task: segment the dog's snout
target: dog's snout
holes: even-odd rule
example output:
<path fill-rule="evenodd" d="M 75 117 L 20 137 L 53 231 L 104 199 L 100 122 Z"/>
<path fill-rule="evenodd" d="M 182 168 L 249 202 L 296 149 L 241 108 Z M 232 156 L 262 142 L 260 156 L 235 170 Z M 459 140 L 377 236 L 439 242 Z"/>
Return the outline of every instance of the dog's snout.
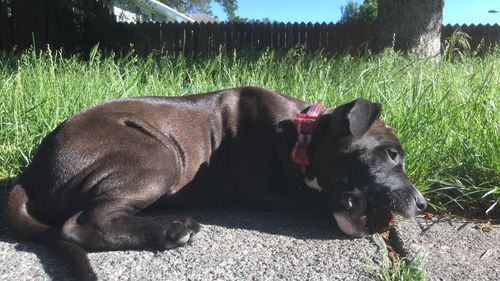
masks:
<path fill-rule="evenodd" d="M 415 199 L 416 205 L 419 211 L 424 211 L 426 209 L 427 205 L 425 198 L 419 192 L 415 195 Z"/>

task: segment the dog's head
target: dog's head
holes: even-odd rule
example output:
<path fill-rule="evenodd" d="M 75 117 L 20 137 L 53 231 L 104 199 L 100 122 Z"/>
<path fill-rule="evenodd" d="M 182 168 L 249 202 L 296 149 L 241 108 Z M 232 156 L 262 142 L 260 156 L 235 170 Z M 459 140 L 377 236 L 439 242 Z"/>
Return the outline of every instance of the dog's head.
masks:
<path fill-rule="evenodd" d="M 322 115 L 318 126 L 314 134 L 311 155 L 312 160 L 306 184 L 311 187 L 320 189 L 340 228 L 343 232 L 351 236 L 363 236 L 366 232 L 367 217 L 376 208 L 407 217 L 411 217 L 426 208 L 426 201 L 405 174 L 404 153 L 400 143 L 393 130 L 382 122 L 379 118 L 381 106 L 363 99 L 358 99 L 333 109 L 327 109 Z"/>

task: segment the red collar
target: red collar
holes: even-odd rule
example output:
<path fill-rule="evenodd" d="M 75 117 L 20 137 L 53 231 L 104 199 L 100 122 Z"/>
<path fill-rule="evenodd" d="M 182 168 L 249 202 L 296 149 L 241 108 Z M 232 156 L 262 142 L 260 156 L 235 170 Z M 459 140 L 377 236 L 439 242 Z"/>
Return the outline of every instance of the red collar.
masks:
<path fill-rule="evenodd" d="M 310 162 L 309 158 L 307 154 L 307 150 L 312 139 L 313 132 L 317 125 L 319 121 L 319 115 L 325 108 L 321 103 L 315 103 L 310 106 L 306 113 L 300 113 L 295 115 L 294 122 L 295 127 L 297 134 L 297 140 L 291 152 L 290 156 L 292 162 L 298 164 L 300 169 L 300 172 L 305 175 L 306 173 L 306 169 Z"/>

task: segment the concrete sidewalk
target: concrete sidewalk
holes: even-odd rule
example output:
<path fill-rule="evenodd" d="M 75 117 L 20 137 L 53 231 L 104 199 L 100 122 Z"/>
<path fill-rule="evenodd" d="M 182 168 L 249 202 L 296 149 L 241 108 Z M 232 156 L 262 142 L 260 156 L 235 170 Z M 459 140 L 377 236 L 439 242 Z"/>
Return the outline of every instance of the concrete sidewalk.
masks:
<path fill-rule="evenodd" d="M 89 257 L 100 279 L 105 280 L 309 280 L 371 280 L 370 268 L 379 264 L 386 253 L 385 245 L 379 235 L 358 239 L 348 239 L 339 232 L 332 217 L 325 214 L 301 212 L 252 212 L 224 210 L 191 212 L 192 216 L 204 225 L 203 234 L 193 245 L 156 254 L 148 251 L 135 251 L 92 253 Z M 419 220 L 399 223 L 396 232 L 405 254 L 410 258 L 419 251 L 426 253 L 426 269 L 431 280 L 500 280 L 500 230 L 496 226 L 490 234 L 474 228 L 474 224 L 464 224 L 459 222 Z M 42 246 L 26 243 L 18 243 L 10 239 L 2 231 L 0 235 L 0 280 L 64 280 L 68 278 L 55 258 Z"/>
<path fill-rule="evenodd" d="M 461 220 L 437 219 L 428 220 L 418 219 L 414 221 L 400 222 L 396 228 L 401 245 L 409 259 L 419 254 L 424 255 L 425 269 L 430 280 L 500 280 L 500 225 L 494 225 L 483 230 L 480 224 Z"/>

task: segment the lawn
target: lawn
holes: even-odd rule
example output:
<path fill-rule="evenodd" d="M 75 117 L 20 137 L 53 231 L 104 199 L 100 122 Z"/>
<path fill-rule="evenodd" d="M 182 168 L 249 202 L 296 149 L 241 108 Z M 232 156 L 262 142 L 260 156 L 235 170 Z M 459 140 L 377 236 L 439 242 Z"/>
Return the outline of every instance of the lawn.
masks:
<path fill-rule="evenodd" d="M 64 119 L 89 106 L 115 98 L 146 95 L 174 96 L 191 94 L 245 85 L 259 86 L 312 102 L 316 101 L 332 106 L 360 97 L 383 103 L 382 118 L 398 133 L 406 152 L 407 172 L 434 209 L 482 217 L 489 208 L 491 217 L 500 207 L 490 208 L 500 200 L 500 93 L 500 49 L 496 48 L 482 58 L 468 55 L 438 64 L 389 52 L 379 55 L 370 55 L 360 58 L 353 58 L 347 55 L 329 59 L 320 55 L 310 56 L 294 50 L 283 56 L 272 52 L 255 55 L 221 55 L 211 59 L 193 61 L 180 57 L 158 56 L 154 59 L 140 59 L 132 54 L 122 57 L 102 57 L 95 51 L 88 59 L 62 58 L 58 52 L 35 53 L 26 51 L 23 55 L 0 54 L 0 176 L 4 186 L 27 165 L 43 137 Z"/>

